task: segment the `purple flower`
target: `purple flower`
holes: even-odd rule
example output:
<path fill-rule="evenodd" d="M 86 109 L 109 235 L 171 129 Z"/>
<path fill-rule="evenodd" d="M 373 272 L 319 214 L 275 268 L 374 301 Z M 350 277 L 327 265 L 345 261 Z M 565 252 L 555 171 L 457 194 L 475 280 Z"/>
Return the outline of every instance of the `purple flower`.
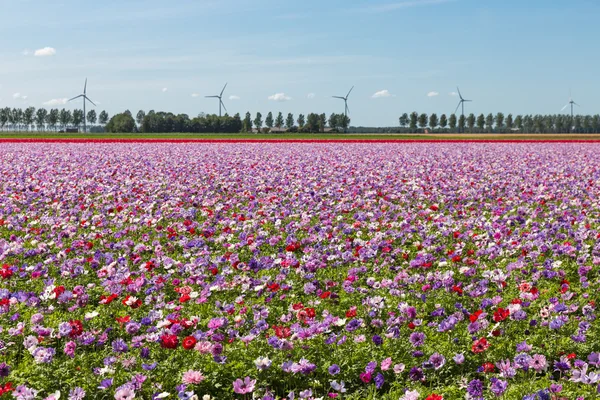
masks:
<path fill-rule="evenodd" d="M 340 371 L 340 367 L 336 364 L 332 364 L 328 369 L 329 374 L 332 375 L 337 375 Z"/>
<path fill-rule="evenodd" d="M 412 367 L 409 373 L 409 378 L 414 381 L 420 381 L 424 379 L 424 376 L 423 371 L 421 368 L 417 367 Z"/>
<path fill-rule="evenodd" d="M 78 387 L 76 387 L 69 392 L 69 395 L 68 400 L 82 400 L 85 398 L 86 392 L 82 388 Z"/>
<path fill-rule="evenodd" d="M 128 351 L 128 347 L 126 343 L 123 339 L 117 338 L 119 339 L 115 339 L 112 343 L 112 348 L 115 353 L 124 353 Z"/>
<path fill-rule="evenodd" d="M 434 369 L 435 367 L 435 370 L 439 370 L 441 368 L 445 365 L 446 360 L 444 356 L 438 353 L 434 353 L 434 354 L 430 356 L 429 361 L 433 366 Z"/>
<path fill-rule="evenodd" d="M 465 360 L 465 356 L 461 353 L 454 355 L 453 359 L 455 363 L 460 365 L 460 364 L 464 363 Z"/>
<path fill-rule="evenodd" d="M 411 344 L 415 347 L 419 347 L 423 345 L 426 338 L 425 334 L 421 332 L 414 332 L 409 336 L 409 340 Z"/>
<path fill-rule="evenodd" d="M 491 381 L 490 391 L 496 396 L 498 397 L 502 396 L 507 389 L 508 387 L 508 382 L 495 378 L 493 378 L 489 381 Z"/>
<path fill-rule="evenodd" d="M 378 373 L 374 379 L 375 383 L 377 389 L 381 389 L 383 386 L 385 382 L 385 380 L 384 376 L 380 373 Z"/>
<path fill-rule="evenodd" d="M 1 363 L 0 364 L 0 377 L 8 377 L 11 369 L 9 365 L 4 362 L 3 362 Z"/>
<path fill-rule="evenodd" d="M 478 379 L 473 379 L 475 380 L 470 381 L 467 387 L 467 391 L 472 397 L 481 398 L 483 395 L 483 389 L 484 391 L 483 383 L 482 381 Z"/>
<path fill-rule="evenodd" d="M 378 335 L 374 335 L 372 338 L 373 343 L 378 346 L 382 345 L 383 343 L 383 339 Z"/>

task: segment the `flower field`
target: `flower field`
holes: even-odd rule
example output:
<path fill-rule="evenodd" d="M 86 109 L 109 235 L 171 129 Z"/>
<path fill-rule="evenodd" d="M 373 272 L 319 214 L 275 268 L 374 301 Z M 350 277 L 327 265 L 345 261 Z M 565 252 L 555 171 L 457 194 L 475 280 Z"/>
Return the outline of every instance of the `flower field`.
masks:
<path fill-rule="evenodd" d="M 600 325 L 597 320 L 600 283 L 600 144 L 560 143 L 187 143 L 2 143 L 0 151 L 0 399 L 290 399 L 562 399 L 597 398 L 600 381 Z"/>

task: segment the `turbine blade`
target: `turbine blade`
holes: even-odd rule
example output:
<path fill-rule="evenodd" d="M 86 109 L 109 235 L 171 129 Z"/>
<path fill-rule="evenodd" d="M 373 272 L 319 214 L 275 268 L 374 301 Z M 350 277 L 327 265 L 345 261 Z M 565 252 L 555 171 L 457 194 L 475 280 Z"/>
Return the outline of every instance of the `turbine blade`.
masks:
<path fill-rule="evenodd" d="M 346 105 L 346 113 L 349 114 L 350 110 L 347 104 Z"/>
<path fill-rule="evenodd" d="M 568 106 L 569 108 L 570 103 L 566 104 L 561 110 L 562 111 L 564 111 Z"/>
<path fill-rule="evenodd" d="M 336 96 L 331 96 L 334 98 L 345 100 L 345 98 L 344 97 Z"/>
<path fill-rule="evenodd" d="M 84 87 L 84 92 L 83 90 L 84 95 L 86 94 L 87 84 L 87 79 L 86 77 Z"/>
<path fill-rule="evenodd" d="M 227 114 L 227 112 L 228 112 L 226 108 L 226 107 L 222 101 L 221 99 L 220 102 L 220 103 L 225 110 Z"/>
<path fill-rule="evenodd" d="M 459 88 L 458 87 L 457 85 L 457 89 L 460 99 L 463 100 L 463 98 Z"/>
<path fill-rule="evenodd" d="M 354 88 L 354 86 L 353 86 L 348 93 L 346 97 L 346 99 L 347 99 Z"/>
<path fill-rule="evenodd" d="M 581 107 L 578 103 L 574 102 L 572 103 L 576 105 L 579 107 Z"/>
<path fill-rule="evenodd" d="M 95 106 L 97 106 L 93 101 L 86 96 L 84 96 L 84 99 L 88 101 L 94 105 Z"/>
<path fill-rule="evenodd" d="M 462 100 L 465 102 L 471 102 L 474 100 Z"/>
<path fill-rule="evenodd" d="M 462 101 L 460 101 L 457 106 L 455 110 L 454 114 L 456 114 L 462 103 Z"/>
<path fill-rule="evenodd" d="M 215 96 L 217 95 L 213 96 L 205 96 L 205 98 L 219 98 L 219 96 Z"/>
<path fill-rule="evenodd" d="M 225 88 L 226 88 L 228 83 L 226 83 L 221 92 L 220 96 L 222 96 L 224 92 Z"/>
<path fill-rule="evenodd" d="M 83 95 L 79 95 L 75 97 L 68 100 L 69 102 L 76 99 L 85 96 Z"/>

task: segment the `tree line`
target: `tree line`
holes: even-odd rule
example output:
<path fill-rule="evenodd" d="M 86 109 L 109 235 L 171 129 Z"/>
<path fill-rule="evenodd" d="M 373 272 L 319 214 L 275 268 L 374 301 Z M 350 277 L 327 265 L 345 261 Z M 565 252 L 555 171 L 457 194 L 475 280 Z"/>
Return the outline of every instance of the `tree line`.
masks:
<path fill-rule="evenodd" d="M 65 130 L 71 128 L 78 128 L 83 125 L 84 114 L 83 110 L 49 109 L 29 107 L 25 109 L 5 107 L 7 108 L 0 108 L 0 130 L 19 131 L 28 131 L 32 130 L 43 131 L 50 131 Z M 109 116 L 107 112 L 102 110 L 98 115 L 94 109 L 87 112 L 87 120 L 89 125 L 94 126 L 97 122 L 100 127 L 105 126 L 109 120 Z"/>
<path fill-rule="evenodd" d="M 270 112 L 264 116 L 259 112 L 254 115 L 248 112 L 243 117 L 238 113 L 233 116 L 226 114 L 222 116 L 201 113 L 196 117 L 191 118 L 186 114 L 177 114 L 151 110 L 147 112 L 140 110 L 134 119 L 130 111 L 126 111 L 113 117 L 106 126 L 106 130 L 110 132 L 130 132 L 134 130 L 146 133 L 166 133 L 171 132 L 194 133 L 209 133 L 216 132 L 225 133 L 258 132 L 264 133 L 273 132 L 301 132 L 312 133 L 323 132 L 327 129 L 335 131 L 342 131 L 348 128 L 350 119 L 343 114 L 332 114 L 328 117 L 324 114 L 310 113 L 306 115 L 300 113 L 297 118 L 291 112 L 285 116 L 280 112 L 276 115 Z"/>
<path fill-rule="evenodd" d="M 432 132 L 457 132 L 480 133 L 508 133 L 512 132 L 531 133 L 600 133 L 600 115 L 578 115 L 574 116 L 558 114 L 552 115 L 505 115 L 500 112 L 495 115 L 491 113 L 486 115 L 482 114 L 476 115 L 472 113 L 467 116 L 452 114 L 448 117 L 444 114 L 440 116 L 434 113 L 430 115 L 413 112 L 409 114 L 405 113 L 399 117 L 400 132 L 411 133 L 423 132 L 427 129 Z"/>

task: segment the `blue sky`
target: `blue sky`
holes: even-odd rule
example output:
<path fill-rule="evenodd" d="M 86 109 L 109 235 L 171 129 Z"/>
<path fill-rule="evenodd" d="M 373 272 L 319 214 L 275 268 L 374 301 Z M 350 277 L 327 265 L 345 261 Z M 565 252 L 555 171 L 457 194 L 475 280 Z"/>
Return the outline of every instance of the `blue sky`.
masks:
<path fill-rule="evenodd" d="M 600 36 L 600 1 L 592 0 L 311 0 L 296 1 L 276 0 L 107 0 L 94 2 L 82 0 L 0 0 L 2 19 L 0 26 L 0 107 L 75 107 L 81 104 L 61 104 L 65 99 L 80 94 L 85 77 L 89 77 L 88 96 L 111 114 L 125 110 L 162 110 L 194 116 L 201 112 L 218 112 L 218 103 L 203 96 L 216 94 L 229 82 L 224 101 L 230 113 L 251 111 L 292 113 L 343 112 L 343 103 L 329 96 L 343 95 L 355 84 L 349 103 L 352 125 L 395 126 L 401 112 L 452 113 L 457 105 L 456 84 L 471 102 L 465 112 L 557 113 L 569 99 L 569 89 L 584 113 L 600 113 L 597 40 Z"/>

